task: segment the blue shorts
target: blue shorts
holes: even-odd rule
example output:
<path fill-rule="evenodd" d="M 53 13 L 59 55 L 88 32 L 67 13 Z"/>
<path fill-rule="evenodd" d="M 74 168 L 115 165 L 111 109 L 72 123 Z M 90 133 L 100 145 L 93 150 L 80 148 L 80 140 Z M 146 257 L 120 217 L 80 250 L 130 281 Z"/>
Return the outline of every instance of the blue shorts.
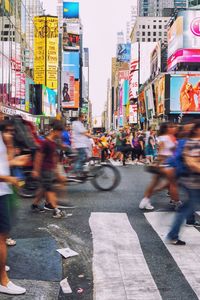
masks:
<path fill-rule="evenodd" d="M 3 233 L 9 233 L 10 229 L 11 231 L 10 214 L 9 199 L 9 195 L 2 195 L 4 196 L 0 196 L 0 234 Z"/>

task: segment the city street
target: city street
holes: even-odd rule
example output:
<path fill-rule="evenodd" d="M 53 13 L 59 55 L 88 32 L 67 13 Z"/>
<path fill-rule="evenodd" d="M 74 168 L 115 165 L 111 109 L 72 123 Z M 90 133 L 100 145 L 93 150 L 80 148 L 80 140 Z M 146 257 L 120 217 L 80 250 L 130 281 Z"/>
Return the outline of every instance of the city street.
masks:
<path fill-rule="evenodd" d="M 187 243 L 185 247 L 166 245 L 163 241 L 171 223 L 173 216 L 166 191 L 157 194 L 153 199 L 152 203 L 155 207 L 155 211 L 145 213 L 139 210 L 138 205 L 143 195 L 144 189 L 149 180 L 149 174 L 145 173 L 142 166 L 119 167 L 122 177 L 121 185 L 115 191 L 109 192 L 97 192 L 90 183 L 68 187 L 66 192 L 62 192 L 59 197 L 62 203 L 73 205 L 76 207 L 65 209 L 66 217 L 62 219 L 52 219 L 52 212 L 40 213 L 32 213 L 30 209 L 31 199 L 22 199 L 18 215 L 18 220 L 11 233 L 11 237 L 17 240 L 17 245 L 9 249 L 8 264 L 11 269 L 9 277 L 27 288 L 27 294 L 17 297 L 1 295 L 0 300 L 10 299 L 45 300 L 64 299 L 73 300 L 78 299 L 93 300 L 151 300 L 161 299 L 166 300 L 194 300 L 200 298 L 200 264 L 198 260 L 200 251 L 199 231 L 192 227 L 184 226 L 183 238 Z M 65 259 L 55 250 L 68 247 L 78 253 L 79 255 Z M 72 294 L 63 294 L 60 288 L 60 281 L 68 277 L 68 282 L 72 290 Z"/>

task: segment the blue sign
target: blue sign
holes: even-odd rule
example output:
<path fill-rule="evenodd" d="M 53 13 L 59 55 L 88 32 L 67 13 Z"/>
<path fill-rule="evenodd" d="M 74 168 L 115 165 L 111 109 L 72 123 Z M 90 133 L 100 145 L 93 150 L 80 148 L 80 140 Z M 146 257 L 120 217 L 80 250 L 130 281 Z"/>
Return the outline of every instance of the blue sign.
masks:
<path fill-rule="evenodd" d="M 80 73 L 79 75 L 80 69 L 80 56 L 79 52 L 64 52 L 63 59 L 63 70 L 73 74 L 75 78 L 75 79 L 79 79 Z"/>
<path fill-rule="evenodd" d="M 79 18 L 79 3 L 77 2 L 63 2 L 63 18 L 69 19 L 76 18 L 76 19 Z"/>
<path fill-rule="evenodd" d="M 131 44 L 127 43 L 129 44 L 118 44 L 117 47 L 117 61 L 122 62 L 130 62 L 131 54 Z"/>

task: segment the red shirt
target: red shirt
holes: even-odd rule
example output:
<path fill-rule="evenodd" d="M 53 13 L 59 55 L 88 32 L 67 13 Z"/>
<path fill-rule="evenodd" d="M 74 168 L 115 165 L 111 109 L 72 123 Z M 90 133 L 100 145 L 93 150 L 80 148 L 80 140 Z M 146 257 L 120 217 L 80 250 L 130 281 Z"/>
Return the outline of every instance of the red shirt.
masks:
<path fill-rule="evenodd" d="M 55 158 L 56 154 L 56 144 L 55 142 L 48 139 L 45 139 L 41 144 L 40 150 L 43 155 L 43 158 L 41 170 L 47 171 L 51 171 L 55 170 L 56 166 Z"/>

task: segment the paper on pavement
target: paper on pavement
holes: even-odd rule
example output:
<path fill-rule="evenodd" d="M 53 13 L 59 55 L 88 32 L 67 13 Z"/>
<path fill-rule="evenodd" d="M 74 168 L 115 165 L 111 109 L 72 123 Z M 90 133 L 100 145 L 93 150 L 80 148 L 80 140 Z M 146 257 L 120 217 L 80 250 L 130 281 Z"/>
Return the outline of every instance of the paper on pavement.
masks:
<path fill-rule="evenodd" d="M 60 282 L 60 285 L 64 294 L 68 294 L 73 292 L 72 291 L 67 279 L 66 277 L 65 279 Z"/>
<path fill-rule="evenodd" d="M 69 248 L 65 248 L 61 249 L 58 249 L 57 252 L 59 252 L 63 257 L 67 258 L 79 255 L 78 253 L 74 251 Z"/>

